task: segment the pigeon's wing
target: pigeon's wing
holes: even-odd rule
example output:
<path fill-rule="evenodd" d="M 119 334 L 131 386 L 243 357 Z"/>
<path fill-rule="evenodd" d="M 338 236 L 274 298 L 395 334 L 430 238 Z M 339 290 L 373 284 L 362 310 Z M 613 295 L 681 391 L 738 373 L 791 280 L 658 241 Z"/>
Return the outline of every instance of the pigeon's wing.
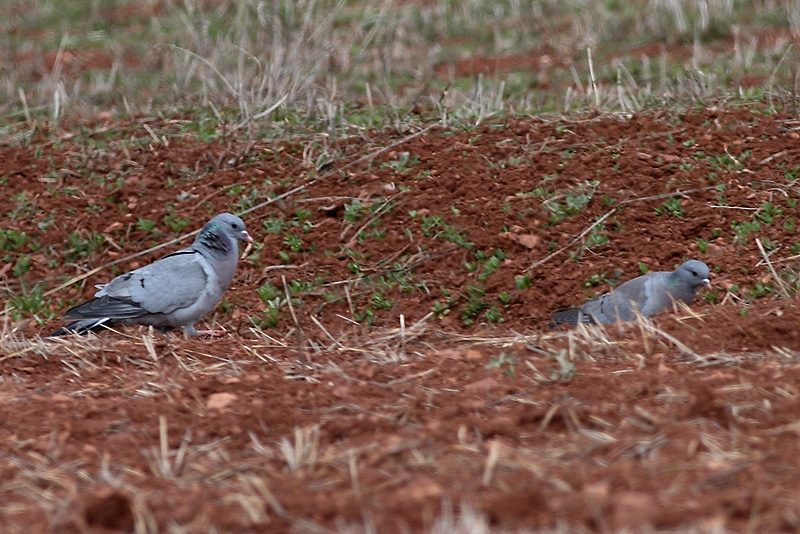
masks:
<path fill-rule="evenodd" d="M 592 321 L 591 317 L 582 313 L 580 308 L 575 307 L 555 311 L 552 316 L 556 324 L 567 324 L 575 326 L 580 322 L 587 323 L 591 323 Z"/>
<path fill-rule="evenodd" d="M 69 310 L 64 318 L 70 319 L 110 318 L 115 319 L 134 319 L 154 314 L 169 315 L 194 305 L 207 293 L 210 279 L 205 259 L 198 253 L 189 248 L 169 255 L 149 265 L 118 277 L 107 284 L 96 294 L 97 298 Z"/>
<path fill-rule="evenodd" d="M 648 288 L 652 275 L 646 275 L 627 281 L 614 290 L 586 303 L 579 308 L 582 313 L 591 318 L 591 322 L 609 324 L 620 320 L 629 321 L 635 318 L 637 309 L 641 312 L 646 305 L 648 298 Z"/>

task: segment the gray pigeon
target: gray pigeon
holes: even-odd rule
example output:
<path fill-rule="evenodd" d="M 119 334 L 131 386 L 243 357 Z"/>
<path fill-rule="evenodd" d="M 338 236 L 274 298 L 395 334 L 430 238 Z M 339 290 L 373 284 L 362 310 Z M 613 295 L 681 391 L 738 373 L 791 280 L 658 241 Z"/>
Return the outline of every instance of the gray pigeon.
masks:
<path fill-rule="evenodd" d="M 580 322 L 606 324 L 613 323 L 619 320 L 628 321 L 635 319 L 637 310 L 642 316 L 649 317 L 655 315 L 672 306 L 673 301 L 682 301 L 687 304 L 691 303 L 700 284 L 710 288 L 709 269 L 706 264 L 697 260 L 688 260 L 673 272 L 653 272 L 628 281 L 612 291 L 585 303 L 579 307 L 556 311 L 552 316 L 556 323 L 576 325 Z"/>
<path fill-rule="evenodd" d="M 216 332 L 196 330 L 194 325 L 216 305 L 232 282 L 238 262 L 238 240 L 253 242 L 240 218 L 228 213 L 223 213 L 216 216 L 205 225 L 190 247 L 170 254 L 149 265 L 119 276 L 106 284 L 97 286 L 99 290 L 93 299 L 68 310 L 64 318 L 77 320 L 50 335 L 58 336 L 70 333 L 84 333 L 116 324 L 130 325 L 135 324 L 149 325 L 165 331 L 182 326 L 188 336 L 211 335 Z"/>

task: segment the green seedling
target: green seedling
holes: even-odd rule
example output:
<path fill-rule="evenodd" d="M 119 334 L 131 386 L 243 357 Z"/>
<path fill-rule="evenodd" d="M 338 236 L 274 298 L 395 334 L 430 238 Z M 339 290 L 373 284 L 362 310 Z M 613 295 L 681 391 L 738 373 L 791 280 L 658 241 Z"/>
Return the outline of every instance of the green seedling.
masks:
<path fill-rule="evenodd" d="M 472 248 L 473 244 L 469 241 L 465 235 L 461 233 L 452 225 L 446 224 L 443 217 L 439 215 L 423 216 L 422 221 L 422 231 L 426 236 L 450 242 L 465 248 Z"/>
<path fill-rule="evenodd" d="M 680 198 L 676 197 L 671 197 L 664 202 L 660 207 L 655 208 L 655 212 L 657 215 L 661 215 L 665 213 L 677 217 L 684 217 L 684 212 L 682 206 L 682 202 Z"/>
<path fill-rule="evenodd" d="M 485 310 L 491 307 L 484 299 L 486 292 L 485 288 L 470 284 L 468 285 L 466 295 L 461 295 L 466 299 L 466 304 L 461 315 L 462 323 L 466 326 L 474 325 L 474 320 Z"/>
<path fill-rule="evenodd" d="M 356 199 L 352 203 L 344 205 L 344 221 L 350 223 L 355 223 L 361 220 L 368 214 L 368 210 L 360 200 Z"/>
<path fill-rule="evenodd" d="M 93 231 L 84 237 L 80 232 L 76 231 L 66 236 L 67 247 L 65 251 L 65 258 L 70 262 L 80 258 L 86 258 L 103 249 L 106 243 L 106 239 L 103 235 Z"/>
<path fill-rule="evenodd" d="M 759 210 L 754 217 L 756 219 L 761 223 L 767 225 L 772 225 L 777 217 L 781 216 L 783 213 L 782 209 L 770 203 L 762 203 Z"/>
<path fill-rule="evenodd" d="M 163 221 L 166 226 L 174 233 L 178 234 L 182 232 L 186 227 L 190 225 L 191 220 L 187 218 L 182 218 L 178 216 L 175 212 L 171 212 L 163 217 Z"/>
<path fill-rule="evenodd" d="M 761 229 L 760 224 L 756 221 L 749 221 L 737 222 L 735 221 L 731 223 L 731 228 L 735 231 L 734 243 L 743 246 L 748 244 L 748 236 L 753 233 L 758 233 Z"/>
<path fill-rule="evenodd" d="M 285 234 L 283 244 L 289 248 L 291 252 L 296 253 L 302 252 L 304 250 L 304 246 L 303 242 L 301 238 L 290 233 Z"/>
<path fill-rule="evenodd" d="M 585 288 L 589 288 L 594 287 L 598 285 L 605 284 L 609 282 L 606 276 L 605 270 L 598 274 L 591 275 L 583 284 Z"/>
<path fill-rule="evenodd" d="M 527 289 L 532 287 L 532 280 L 529 274 L 526 274 L 521 276 L 517 276 L 515 279 L 515 285 L 517 290 Z"/>
<path fill-rule="evenodd" d="M 752 298 L 761 298 L 769 294 L 774 292 L 774 288 L 772 286 L 765 284 L 759 280 L 755 285 L 747 294 Z"/>
<path fill-rule="evenodd" d="M 412 166 L 419 162 L 419 157 L 408 152 L 400 152 L 394 160 L 387 162 L 381 164 L 381 168 L 387 168 L 392 170 L 396 174 L 405 174 L 409 169 Z"/>
<path fill-rule="evenodd" d="M 0 229 L 0 249 L 10 252 L 20 249 L 28 240 L 28 235 L 24 232 L 19 232 L 13 229 Z"/>
<path fill-rule="evenodd" d="M 155 230 L 157 225 L 156 221 L 145 219 L 139 218 L 136 224 L 137 228 L 144 231 L 148 233 L 156 233 Z"/>
<path fill-rule="evenodd" d="M 48 304 L 45 300 L 43 286 L 37 285 L 30 290 L 23 284 L 19 293 L 12 294 L 8 300 L 8 302 L 12 310 L 11 315 L 14 321 L 18 321 L 27 316 L 32 316 L 38 325 L 42 325 L 46 322 L 54 319 L 57 315 L 49 310 Z"/>
<path fill-rule="evenodd" d="M 563 204 L 555 200 L 546 202 L 541 205 L 551 213 L 549 224 L 554 225 L 559 221 L 577 214 L 583 211 L 592 199 L 596 190 L 599 185 L 599 181 L 585 181 L 566 193 Z"/>
<path fill-rule="evenodd" d="M 497 356 L 491 358 L 489 362 L 485 366 L 486 369 L 501 369 L 506 376 L 512 377 L 516 375 L 515 370 L 515 366 L 519 363 L 517 358 L 514 354 L 502 352 Z"/>
<path fill-rule="evenodd" d="M 601 224 L 594 227 L 587 237 L 584 246 L 588 250 L 605 245 L 609 242 L 606 232 L 608 231 L 606 226 Z"/>

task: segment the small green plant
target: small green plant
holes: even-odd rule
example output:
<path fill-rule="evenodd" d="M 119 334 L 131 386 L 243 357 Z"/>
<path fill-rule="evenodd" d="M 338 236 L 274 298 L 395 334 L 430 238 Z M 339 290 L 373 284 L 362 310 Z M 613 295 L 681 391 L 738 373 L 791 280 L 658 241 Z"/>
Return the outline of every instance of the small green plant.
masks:
<path fill-rule="evenodd" d="M 24 232 L 19 232 L 13 229 L 0 229 L 0 249 L 10 252 L 19 249 L 28 241 L 28 235 Z"/>
<path fill-rule="evenodd" d="M 403 174 L 407 172 L 409 168 L 419 162 L 419 157 L 408 152 L 400 152 L 394 160 L 387 162 L 381 164 L 381 168 L 387 168 L 392 170 L 396 174 Z"/>
<path fill-rule="evenodd" d="M 583 284 L 585 288 L 589 288 L 594 287 L 601 284 L 605 284 L 609 282 L 607 278 L 604 270 L 603 272 L 596 274 L 590 276 Z"/>
<path fill-rule="evenodd" d="M 431 308 L 431 312 L 439 319 L 442 319 L 445 315 L 449 314 L 455 303 L 454 299 L 449 298 L 443 302 L 438 300 L 434 302 Z"/>
<path fill-rule="evenodd" d="M 520 290 L 525 289 L 532 287 L 532 280 L 529 274 L 527 274 L 520 276 L 515 277 L 515 283 L 516 289 Z"/>
<path fill-rule="evenodd" d="M 542 186 L 539 186 L 534 189 L 528 192 L 522 192 L 516 193 L 516 196 L 521 197 L 528 197 L 541 198 L 545 199 L 553 197 L 556 194 L 546 189 Z"/>
<path fill-rule="evenodd" d="M 148 233 L 153 233 L 157 225 L 156 221 L 145 219 L 139 218 L 136 225 L 137 228 L 144 231 Z"/>
<path fill-rule="evenodd" d="M 577 214 L 583 211 L 592 199 L 596 190 L 599 185 L 599 181 L 585 181 L 569 191 L 564 195 L 564 204 L 560 203 L 555 200 L 546 202 L 541 205 L 551 213 L 549 224 L 554 225 L 559 221 Z"/>
<path fill-rule="evenodd" d="M 502 352 L 498 355 L 491 358 L 489 362 L 485 366 L 486 369 L 501 369 L 506 376 L 512 377 L 516 375 L 515 371 L 515 367 L 518 363 L 518 359 L 514 354 Z"/>
<path fill-rule="evenodd" d="M 268 282 L 259 287 L 256 291 L 262 301 L 266 304 L 270 301 L 284 294 L 276 287 Z"/>
<path fill-rule="evenodd" d="M 51 312 L 48 307 L 43 295 L 43 286 L 38 285 L 28 290 L 24 284 L 21 287 L 20 293 L 12 294 L 8 300 L 9 305 L 12 308 L 11 313 L 13 320 L 17 321 L 21 320 L 24 316 L 32 316 L 38 325 L 43 325 L 46 321 L 54 319 L 56 317 L 55 313 Z"/>
<path fill-rule="evenodd" d="M 783 214 L 783 210 L 780 208 L 770 203 L 762 203 L 758 212 L 756 212 L 755 218 L 761 223 L 767 225 L 772 225 L 776 217 L 778 217 Z"/>
<path fill-rule="evenodd" d="M 18 258 L 13 268 L 12 272 L 16 278 L 20 278 L 29 271 L 32 263 L 32 258 L 28 255 L 22 255 L 18 257 Z"/>
<path fill-rule="evenodd" d="M 263 227 L 265 231 L 271 234 L 280 235 L 288 225 L 282 213 L 280 216 L 269 217 L 263 221 Z"/>
<path fill-rule="evenodd" d="M 423 216 L 422 221 L 422 231 L 426 236 L 447 241 L 466 248 L 472 248 L 473 244 L 468 240 L 466 236 L 457 230 L 455 226 L 444 223 L 444 218 L 440 215 L 433 215 L 431 216 Z"/>
<path fill-rule="evenodd" d="M 709 243 L 709 241 L 701 238 L 697 238 L 696 241 L 698 251 L 702 254 L 705 254 L 707 250 Z"/>
<path fill-rule="evenodd" d="M 487 321 L 494 324 L 503 322 L 506 320 L 502 316 L 501 312 L 494 307 L 490 307 L 485 313 L 484 315 Z"/>
<path fill-rule="evenodd" d="M 68 262 L 74 261 L 80 258 L 86 258 L 101 250 L 107 241 L 104 236 L 94 231 L 84 235 L 77 231 L 66 236 L 67 247 L 65 251 L 65 256 Z"/>
<path fill-rule="evenodd" d="M 383 292 L 377 291 L 373 293 L 373 294 L 370 300 L 370 304 L 377 309 L 382 310 L 391 309 L 393 306 L 393 302 L 389 299 L 386 296 Z"/>
<path fill-rule="evenodd" d="M 251 321 L 257 326 L 264 328 L 273 328 L 278 326 L 281 309 L 287 304 L 286 299 L 282 291 L 268 282 L 256 290 L 258 294 L 265 306 L 262 316 L 258 318 L 251 318 Z"/>
<path fill-rule="evenodd" d="M 366 307 L 362 309 L 355 312 L 354 316 L 355 320 L 361 323 L 364 323 L 368 326 L 373 326 L 375 319 L 375 312 L 370 307 Z"/>
<path fill-rule="evenodd" d="M 752 298 L 761 298 L 775 291 L 772 286 L 765 284 L 759 280 L 755 285 L 747 294 Z"/>
<path fill-rule="evenodd" d="M 291 252 L 296 253 L 302 252 L 304 249 L 304 245 L 302 239 L 299 237 L 290 233 L 285 233 L 283 244 L 289 248 Z"/>
<path fill-rule="evenodd" d="M 731 228 L 735 231 L 734 243 L 738 245 L 746 245 L 748 242 L 748 236 L 752 233 L 758 233 L 761 229 L 760 224 L 754 220 L 755 221 L 731 222 Z"/>
<path fill-rule="evenodd" d="M 23 218 L 28 218 L 34 215 L 35 209 L 35 204 L 29 197 L 27 192 L 23 190 L 12 197 L 14 204 L 14 208 L 8 216 L 12 219 Z"/>
<path fill-rule="evenodd" d="M 476 251 L 475 256 L 479 263 L 483 264 L 483 269 L 478 276 L 478 279 L 482 282 L 486 282 L 486 281 L 490 275 L 500 268 L 502 262 L 507 256 L 501 249 L 497 249 L 491 256 L 487 256 L 483 251 Z"/>
<path fill-rule="evenodd" d="M 289 294 L 293 296 L 301 295 L 310 292 L 315 289 L 315 283 L 310 281 L 305 281 L 294 279 L 289 282 L 287 286 Z M 300 300 L 295 298 L 292 301 L 293 304 L 300 304 Z"/>
<path fill-rule="evenodd" d="M 607 235 L 607 227 L 601 224 L 594 227 L 587 237 L 584 245 L 586 249 L 590 250 L 594 248 L 602 246 L 608 243 L 609 239 Z"/>
<path fill-rule="evenodd" d="M 467 287 L 467 291 L 465 296 L 466 304 L 462 311 L 461 319 L 463 324 L 466 326 L 471 326 L 480 313 L 489 308 L 490 308 L 490 304 L 485 301 L 484 298 L 486 292 L 485 288 L 471 284 Z"/>
<path fill-rule="evenodd" d="M 174 233 L 178 234 L 191 223 L 191 219 L 183 218 L 179 217 L 175 212 L 171 212 L 166 215 L 162 219 L 165 225 Z"/>
<path fill-rule="evenodd" d="M 665 213 L 677 217 L 684 217 L 684 212 L 682 206 L 682 202 L 680 198 L 676 197 L 671 197 L 664 202 L 660 207 L 655 208 L 655 212 L 657 215 L 661 215 Z"/>
<path fill-rule="evenodd" d="M 351 223 L 355 223 L 362 219 L 369 212 L 365 206 L 360 200 L 356 199 L 352 203 L 344 205 L 344 218 L 345 222 Z"/>

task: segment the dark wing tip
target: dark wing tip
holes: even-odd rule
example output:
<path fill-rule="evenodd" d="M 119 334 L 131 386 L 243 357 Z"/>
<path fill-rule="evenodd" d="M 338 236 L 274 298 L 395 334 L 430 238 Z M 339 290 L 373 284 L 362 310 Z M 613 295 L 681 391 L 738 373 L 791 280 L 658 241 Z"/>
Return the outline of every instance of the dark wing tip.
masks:
<path fill-rule="evenodd" d="M 108 318 L 103 318 L 99 319 L 78 320 L 62 327 L 50 334 L 46 337 L 56 337 L 73 334 L 78 335 L 84 335 L 93 332 L 104 330 L 112 326 L 113 322 Z"/>
<path fill-rule="evenodd" d="M 104 296 L 93 299 L 70 309 L 65 313 L 64 318 L 78 321 L 82 320 L 117 319 L 134 319 L 148 314 L 148 312 L 134 302 L 104 295 Z"/>
<path fill-rule="evenodd" d="M 581 312 L 580 308 L 570 308 L 559 310 L 553 313 L 553 320 L 558 324 L 568 324 L 576 327 L 579 322 L 588 323 L 593 322 L 590 316 Z"/>

